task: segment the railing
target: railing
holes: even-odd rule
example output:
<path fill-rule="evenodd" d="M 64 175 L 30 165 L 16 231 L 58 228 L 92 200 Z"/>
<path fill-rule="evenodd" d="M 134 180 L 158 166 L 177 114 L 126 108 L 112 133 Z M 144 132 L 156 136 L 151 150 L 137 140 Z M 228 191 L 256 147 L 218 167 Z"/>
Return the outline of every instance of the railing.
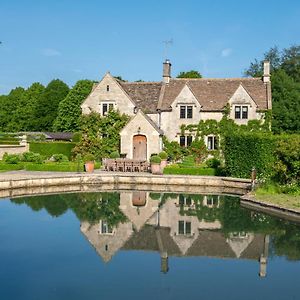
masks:
<path fill-rule="evenodd" d="M 147 161 L 143 160 L 138 160 L 122 158 L 116 159 L 109 159 L 105 158 L 107 159 L 103 159 L 103 166 L 105 171 L 126 172 L 147 172 L 149 168 L 149 165 Z"/>

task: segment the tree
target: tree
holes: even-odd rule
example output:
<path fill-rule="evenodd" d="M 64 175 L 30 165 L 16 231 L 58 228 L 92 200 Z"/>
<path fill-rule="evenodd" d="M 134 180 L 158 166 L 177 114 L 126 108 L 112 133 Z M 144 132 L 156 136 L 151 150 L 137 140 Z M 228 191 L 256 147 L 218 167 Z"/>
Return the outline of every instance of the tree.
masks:
<path fill-rule="evenodd" d="M 194 70 L 189 70 L 191 71 L 184 72 L 180 72 L 177 76 L 177 78 L 202 78 L 202 76 L 198 71 Z"/>
<path fill-rule="evenodd" d="M 66 97 L 69 91 L 69 87 L 65 83 L 58 79 L 54 79 L 47 86 L 42 94 L 42 96 L 37 105 L 35 116 L 39 121 L 36 128 L 39 131 L 52 131 L 53 123 L 57 116 L 59 103 Z"/>
<path fill-rule="evenodd" d="M 89 80 L 79 80 L 75 85 L 70 91 L 64 100 L 60 102 L 58 110 L 58 114 L 53 126 L 54 130 L 59 131 L 74 132 L 80 130 L 80 122 L 81 110 L 80 106 L 84 100 L 88 95 L 91 91 L 93 84 L 93 82 Z"/>
<path fill-rule="evenodd" d="M 281 51 L 280 52 L 276 46 L 264 53 L 264 59 L 260 61 L 256 59 L 244 73 L 247 76 L 251 76 L 255 77 L 262 76 L 263 72 L 263 61 L 265 60 L 269 60 L 271 64 L 271 79 L 273 108 L 272 131 L 275 133 L 287 132 L 292 133 L 300 132 L 300 121 L 298 116 L 300 115 L 300 45 L 294 45 Z"/>

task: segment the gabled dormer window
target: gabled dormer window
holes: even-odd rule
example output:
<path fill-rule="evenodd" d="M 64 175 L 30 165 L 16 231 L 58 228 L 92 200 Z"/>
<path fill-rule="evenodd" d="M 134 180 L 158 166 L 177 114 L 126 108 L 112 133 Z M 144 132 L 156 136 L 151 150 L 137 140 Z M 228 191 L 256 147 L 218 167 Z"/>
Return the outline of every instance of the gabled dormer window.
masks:
<path fill-rule="evenodd" d="M 183 235 L 191 235 L 191 222 L 185 221 L 178 221 L 178 234 Z"/>
<path fill-rule="evenodd" d="M 186 118 L 191 119 L 193 118 L 193 106 L 189 105 L 181 105 L 180 108 L 180 118 L 182 119 Z"/>

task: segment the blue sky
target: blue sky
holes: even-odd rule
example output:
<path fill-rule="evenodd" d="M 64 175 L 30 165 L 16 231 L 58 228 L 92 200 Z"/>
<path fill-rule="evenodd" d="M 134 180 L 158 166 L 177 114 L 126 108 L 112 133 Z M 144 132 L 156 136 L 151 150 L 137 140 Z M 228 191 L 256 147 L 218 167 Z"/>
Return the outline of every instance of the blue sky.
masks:
<path fill-rule="evenodd" d="M 163 41 L 173 39 L 173 45 L 169 47 L 167 56 L 171 59 L 173 77 L 181 71 L 195 69 L 200 71 L 204 77 L 241 77 L 243 71 L 254 58 L 261 58 L 263 53 L 272 46 L 277 45 L 281 48 L 300 43 L 300 0 L 275 1 L 265 0 L 238 1 L 228 0 L 193 1 L 189 0 L 134 1 L 66 0 L 37 1 L 31 0 L 0 0 L 0 75 L 0 94 L 6 93 L 17 86 L 27 87 L 34 82 L 46 83 L 55 78 L 60 78 L 71 86 L 79 79 L 88 79 L 99 80 L 109 69 L 113 75 L 119 75 L 130 81 L 141 79 L 148 81 L 160 81 L 162 71 L 162 62 L 165 58 Z"/>

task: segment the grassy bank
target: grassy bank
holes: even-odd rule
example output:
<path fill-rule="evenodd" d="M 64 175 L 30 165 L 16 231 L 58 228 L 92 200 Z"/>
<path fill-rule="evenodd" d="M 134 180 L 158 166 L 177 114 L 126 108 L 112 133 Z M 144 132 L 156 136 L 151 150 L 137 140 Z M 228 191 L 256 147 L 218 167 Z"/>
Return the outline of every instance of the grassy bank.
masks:
<path fill-rule="evenodd" d="M 270 186 L 258 188 L 255 192 L 255 198 L 260 201 L 277 205 L 281 207 L 298 210 L 300 211 L 300 193 L 298 192 L 287 194 L 282 192 L 281 188 L 280 186 L 270 185 Z"/>

